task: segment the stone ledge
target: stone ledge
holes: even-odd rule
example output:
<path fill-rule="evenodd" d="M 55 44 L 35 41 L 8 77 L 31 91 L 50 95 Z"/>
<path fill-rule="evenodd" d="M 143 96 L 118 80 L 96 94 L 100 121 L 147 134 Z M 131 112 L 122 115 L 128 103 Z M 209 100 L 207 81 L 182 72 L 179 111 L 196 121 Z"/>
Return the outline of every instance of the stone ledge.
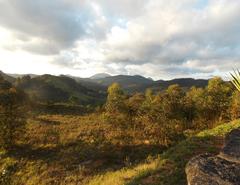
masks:
<path fill-rule="evenodd" d="M 240 129 L 235 129 L 228 134 L 225 139 L 225 143 L 223 148 L 220 153 L 220 154 L 215 156 L 210 154 L 202 154 L 194 158 L 189 161 L 186 167 L 186 171 L 188 183 L 188 185 L 240 185 Z"/>

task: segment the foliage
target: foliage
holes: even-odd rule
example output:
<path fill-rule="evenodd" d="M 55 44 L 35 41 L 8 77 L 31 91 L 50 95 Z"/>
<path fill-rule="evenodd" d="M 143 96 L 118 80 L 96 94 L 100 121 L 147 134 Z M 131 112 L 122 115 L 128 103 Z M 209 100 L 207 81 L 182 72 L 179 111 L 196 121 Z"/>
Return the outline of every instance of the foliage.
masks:
<path fill-rule="evenodd" d="M 20 79 L 17 80 L 16 85 L 19 88 L 25 91 L 30 97 L 33 101 L 37 101 L 42 103 L 50 101 L 54 103 L 65 103 L 71 101 L 73 96 L 75 98 L 74 103 L 84 105 L 90 104 L 95 105 L 102 104 L 105 99 L 105 93 L 99 92 L 96 90 L 90 89 L 84 86 L 73 79 L 69 77 L 65 76 L 42 75 L 37 77 L 32 78 L 29 76 L 24 76 Z M 76 98 L 78 99 L 76 102 Z"/>
<path fill-rule="evenodd" d="M 234 71 L 234 73 L 230 73 L 230 74 L 232 77 L 233 78 L 231 82 L 232 82 L 235 87 L 236 87 L 239 92 L 240 90 L 240 71 L 239 70 L 235 70 L 237 71 Z"/>
<path fill-rule="evenodd" d="M 118 83 L 113 83 L 108 89 L 108 94 L 107 101 L 105 107 L 106 111 L 109 113 L 121 113 L 125 111 L 124 96 L 124 95 L 123 91 Z"/>
<path fill-rule="evenodd" d="M 54 184 L 58 185 L 65 184 L 106 184 L 122 185 L 145 184 L 150 181 L 156 184 L 185 184 L 184 167 L 189 158 L 198 153 L 207 151 L 215 152 L 221 144 L 223 135 L 233 128 L 239 125 L 239 121 L 223 125 L 212 130 L 208 130 L 224 121 L 228 121 L 239 117 L 239 92 L 234 92 L 230 83 L 226 82 L 219 78 L 212 78 L 206 88 L 193 87 L 189 90 L 178 85 L 171 84 L 166 90 L 157 92 L 149 88 L 145 93 L 125 94 L 119 84 L 115 83 L 108 88 L 108 97 L 104 106 L 96 108 L 96 112 L 90 112 L 93 108 L 75 105 L 74 92 L 71 99 L 67 99 L 67 103 L 33 103 L 34 110 L 28 120 L 25 134 L 21 133 L 20 141 L 26 145 L 18 144 L 17 148 L 6 154 L 0 154 L 0 169 L 6 168 L 7 160 L 14 161 L 14 168 L 5 179 L 17 184 L 34 185 Z M 44 81 L 62 86 L 60 82 L 55 83 L 52 77 L 44 76 Z M 8 92 L 12 89 L 18 90 L 9 84 L 3 83 L 4 92 Z M 25 76 L 27 84 L 34 80 Z M 205 129 L 209 129 L 197 135 L 194 134 Z M 17 111 L 22 110 L 19 102 Z M 62 88 L 66 88 L 67 82 Z M 221 137 L 219 142 L 218 137 Z"/>
<path fill-rule="evenodd" d="M 19 91 L 15 88 L 8 82 L 0 78 L 0 141 L 1 147 L 5 148 L 6 149 L 10 149 L 14 144 L 17 138 L 21 137 L 25 125 L 25 121 L 23 112 L 23 108 L 22 104 L 24 99 L 25 98 L 23 93 Z"/>
<path fill-rule="evenodd" d="M 209 129 L 199 133 L 194 136 L 180 142 L 177 145 L 170 148 L 161 154 L 135 166 L 134 167 L 126 168 L 117 171 L 107 172 L 107 173 L 95 176 L 87 185 L 131 185 L 148 184 L 171 185 L 185 185 L 186 183 L 185 166 L 189 159 L 198 154 L 206 152 L 213 153 L 217 153 L 220 149 L 221 144 L 223 144 L 223 137 L 233 129 L 240 127 L 240 120 L 229 123 L 225 123 L 213 129 Z"/>
<path fill-rule="evenodd" d="M 230 110 L 230 114 L 232 119 L 236 119 L 240 118 L 240 93 L 239 91 L 235 91 L 233 94 L 232 99 Z"/>

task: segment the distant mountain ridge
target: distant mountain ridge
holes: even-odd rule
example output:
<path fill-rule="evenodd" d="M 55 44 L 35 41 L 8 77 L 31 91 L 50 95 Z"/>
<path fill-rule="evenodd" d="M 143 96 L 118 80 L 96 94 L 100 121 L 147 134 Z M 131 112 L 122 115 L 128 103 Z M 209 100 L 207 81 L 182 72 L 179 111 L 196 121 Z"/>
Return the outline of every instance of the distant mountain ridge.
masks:
<path fill-rule="evenodd" d="M 22 78 L 17 82 L 16 86 L 19 88 L 24 90 L 31 97 L 36 100 L 46 102 L 70 102 L 71 98 L 71 97 L 75 97 L 76 103 L 81 104 L 87 105 L 88 104 L 99 104 L 103 102 L 104 102 L 106 95 L 105 93 L 90 89 L 77 82 L 77 81 L 69 77 L 63 75 L 59 76 L 55 76 L 46 74 L 47 75 L 43 75 L 32 78 L 30 76 L 26 76 Z"/>
<path fill-rule="evenodd" d="M 3 78 L 11 83 L 14 83 L 16 79 L 13 77 L 1 71 L 0 70 L 0 74 Z"/>
<path fill-rule="evenodd" d="M 118 75 L 116 76 L 112 76 L 98 79 L 94 80 L 97 83 L 106 86 L 108 86 L 115 82 L 120 84 L 121 85 L 123 89 L 133 88 L 142 85 L 151 84 L 153 81 L 149 79 L 139 75 L 132 76 L 128 75 Z"/>
<path fill-rule="evenodd" d="M 131 94 L 133 93 L 140 92 L 144 93 L 146 89 L 150 88 L 154 91 L 161 91 L 167 89 L 171 85 L 175 84 L 179 84 L 182 88 L 187 89 L 193 86 L 198 87 L 206 87 L 209 81 L 204 79 L 182 78 L 170 80 L 159 80 L 155 81 L 150 78 L 148 78 L 138 75 L 131 76 L 129 75 L 121 75 L 111 76 L 105 73 L 96 75 L 90 78 L 82 78 L 69 75 L 62 75 L 58 76 L 50 75 L 22 75 L 14 74 L 17 78 L 11 76 L 2 72 L 0 72 L 1 75 L 8 81 L 16 85 L 26 91 L 30 95 L 40 100 L 48 101 L 63 102 L 67 102 L 71 96 L 77 97 L 80 103 L 85 104 L 91 104 L 99 102 L 103 102 L 106 98 L 106 95 L 108 86 L 115 82 L 120 84 L 124 91 Z"/>
<path fill-rule="evenodd" d="M 129 75 L 116 75 L 118 76 L 104 77 L 106 78 L 97 79 L 93 80 L 94 82 L 107 87 L 108 86 L 115 82 L 120 84 L 123 89 L 128 93 L 143 92 L 148 88 L 150 88 L 156 91 L 160 91 L 168 88 L 169 85 L 177 84 L 184 88 L 189 88 L 193 86 L 199 87 L 203 87 L 207 86 L 208 82 L 208 80 L 203 79 L 183 78 L 176 79 L 170 80 L 159 80 L 155 81 L 150 78 L 148 78 L 138 75 L 131 76 Z"/>
<path fill-rule="evenodd" d="M 110 77 L 112 76 L 106 73 L 99 73 L 97 74 L 96 74 L 90 77 L 90 79 L 99 79 L 109 77 Z"/>
<path fill-rule="evenodd" d="M 32 78 L 39 76 L 40 75 L 32 74 L 7 74 L 10 76 L 14 78 L 22 78 L 24 76 L 30 76 Z"/>

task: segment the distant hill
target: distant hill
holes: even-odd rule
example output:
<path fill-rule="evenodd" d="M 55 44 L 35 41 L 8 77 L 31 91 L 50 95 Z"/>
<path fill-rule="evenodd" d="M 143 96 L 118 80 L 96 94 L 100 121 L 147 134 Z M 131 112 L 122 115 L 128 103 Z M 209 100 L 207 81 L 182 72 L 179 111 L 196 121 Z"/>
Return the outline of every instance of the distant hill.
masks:
<path fill-rule="evenodd" d="M 112 76 L 106 73 L 99 73 L 97 74 L 96 74 L 90 77 L 90 79 L 99 79 L 107 77 L 111 77 Z"/>
<path fill-rule="evenodd" d="M 79 83 L 83 86 L 87 87 L 89 89 L 100 92 L 106 92 L 107 90 L 107 86 L 102 85 L 96 82 L 95 81 L 95 80 L 88 78 L 74 77 L 76 76 L 67 75 L 67 77 L 69 77 L 73 79 Z"/>
<path fill-rule="evenodd" d="M 14 83 L 16 79 L 13 77 L 9 75 L 4 73 L 1 71 L 0 70 L 0 75 L 6 80 L 11 83 Z"/>
<path fill-rule="evenodd" d="M 70 97 L 74 95 L 78 99 L 80 104 L 97 104 L 100 102 L 104 102 L 108 86 L 115 82 L 119 83 L 122 87 L 124 91 L 128 93 L 143 92 L 149 87 L 155 91 L 161 91 L 167 89 L 169 85 L 178 84 L 185 89 L 187 89 L 193 86 L 200 87 L 204 87 L 208 85 L 208 80 L 201 79 L 185 78 L 176 79 L 170 80 L 161 80 L 155 81 L 150 78 L 146 78 L 142 76 L 138 75 L 133 76 L 127 75 L 121 75 L 111 76 L 105 73 L 101 74 L 97 74 L 90 78 L 84 78 L 76 77 L 68 75 L 68 76 L 60 75 L 62 76 L 44 75 L 35 75 L 33 74 L 27 77 L 23 75 L 14 74 L 14 76 L 22 78 L 21 80 L 17 80 L 11 76 L 0 71 L 0 73 L 3 77 L 10 82 L 16 84 L 37 100 L 44 101 L 63 102 L 67 102 Z M 108 77 L 99 78 L 102 76 L 106 76 Z"/>
<path fill-rule="evenodd" d="M 30 76 L 32 78 L 39 76 L 40 75 L 32 74 L 12 74 L 8 73 L 7 75 L 8 75 L 15 78 L 22 78 L 24 76 Z"/>
<path fill-rule="evenodd" d="M 175 84 L 177 84 L 183 88 L 187 89 L 193 87 L 191 86 L 200 87 L 204 87 L 208 85 L 208 80 L 202 79 L 184 78 L 178 78 L 180 79 L 166 80 L 168 81 L 160 80 L 156 81 L 148 86 L 149 85 L 145 86 L 139 87 L 139 90 L 148 88 L 152 88 L 152 89 L 157 91 L 162 90 L 164 90 L 168 88 L 168 86 Z"/>
<path fill-rule="evenodd" d="M 94 82 L 106 87 L 110 85 L 115 82 L 119 83 L 126 92 L 130 93 L 139 92 L 143 92 L 148 88 L 150 88 L 157 91 L 167 89 L 169 85 L 178 84 L 182 87 L 187 89 L 193 86 L 199 87 L 203 87 L 207 86 L 208 82 L 208 80 L 201 79 L 185 78 L 176 79 L 170 80 L 166 80 L 168 81 L 162 80 L 154 81 L 150 78 L 146 78 L 142 76 L 138 75 L 133 76 L 123 75 L 118 75 L 116 76 L 106 77 L 104 78 L 93 80 Z"/>
<path fill-rule="evenodd" d="M 104 86 L 108 86 L 115 82 L 120 84 L 123 89 L 128 92 L 131 92 L 138 91 L 138 87 L 141 86 L 151 84 L 154 82 L 152 80 L 139 75 L 132 76 L 126 75 L 119 75 L 115 76 L 112 76 L 99 79 L 93 81 L 99 84 Z"/>
<path fill-rule="evenodd" d="M 100 93 L 91 89 L 89 89 L 77 82 L 73 79 L 69 77 L 65 76 L 41 75 L 43 76 L 38 76 L 34 78 L 29 77 L 31 76 L 26 76 L 24 77 L 18 82 L 17 87 L 21 88 L 22 89 L 26 92 L 33 98 L 40 101 L 64 102 L 69 102 L 70 97 L 72 96 L 76 97 L 77 100 L 79 104 L 98 104 L 104 102 L 106 94 L 102 93 Z"/>

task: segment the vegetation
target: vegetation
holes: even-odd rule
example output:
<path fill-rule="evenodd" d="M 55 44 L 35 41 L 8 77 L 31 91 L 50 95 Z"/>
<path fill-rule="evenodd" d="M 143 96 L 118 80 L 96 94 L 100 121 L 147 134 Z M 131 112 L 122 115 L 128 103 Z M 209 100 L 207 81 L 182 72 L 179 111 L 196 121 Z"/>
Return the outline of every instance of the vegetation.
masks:
<path fill-rule="evenodd" d="M 232 82 L 237 89 L 238 89 L 239 92 L 240 90 L 240 71 L 238 70 L 234 72 L 234 74 L 231 73 L 232 79 L 233 77 Z"/>
<path fill-rule="evenodd" d="M 22 108 L 23 108 L 22 104 L 24 100 L 24 93 L 20 92 L 15 88 L 8 82 L 6 81 L 1 77 L 0 78 L 0 146 L 8 150 L 12 148 L 15 143 L 18 135 L 19 138 L 19 135 L 23 135 L 24 125 L 25 127 L 25 121 L 23 112 Z"/>
<path fill-rule="evenodd" d="M 221 145 L 223 136 L 232 129 L 240 126 L 240 121 L 235 121 L 227 124 L 219 125 L 239 118 L 240 112 L 239 92 L 235 90 L 232 84 L 217 77 L 210 80 L 207 87 L 194 87 L 187 89 L 175 84 L 170 85 L 166 90 L 157 91 L 148 88 L 145 93 L 126 94 L 118 83 L 113 83 L 108 89 L 108 94 L 105 105 L 96 107 L 86 105 L 92 101 L 81 103 L 85 99 L 98 100 L 98 98 L 104 100 L 104 96 L 97 97 L 99 94 L 83 87 L 75 81 L 67 77 L 56 77 L 48 75 L 32 78 L 28 76 L 16 81 L 17 89 L 1 78 L 0 85 L 1 110 L 4 116 L 1 117 L 1 135 L 0 166 L 0 185 L 6 184 L 15 185 L 41 185 L 52 184 L 57 185 L 84 184 L 95 185 L 100 184 L 108 185 L 162 184 L 186 184 L 184 173 L 184 167 L 189 158 L 198 153 L 207 151 L 216 152 Z M 24 93 L 17 88 L 26 90 L 30 96 L 29 100 L 30 110 L 26 111 L 22 106 L 23 100 L 27 100 Z M 25 122 L 23 111 L 27 113 L 27 122 Z"/>
<path fill-rule="evenodd" d="M 103 103 L 105 99 L 105 95 L 103 92 L 99 92 L 95 90 L 89 89 L 77 82 L 73 79 L 69 77 L 65 76 L 42 75 L 34 78 L 32 78 L 29 76 L 23 76 L 22 78 L 18 78 L 16 82 L 16 87 L 21 89 L 25 91 L 29 96 L 32 101 L 37 102 L 45 103 L 49 102 L 54 103 L 73 103 L 82 105 L 86 105 L 90 104 L 94 105 L 98 105 Z"/>
<path fill-rule="evenodd" d="M 118 171 L 114 171 L 106 173 L 102 175 L 98 175 L 93 178 L 89 183 L 89 185 L 141 185 L 156 185 L 154 184 L 163 185 L 183 185 L 187 184 L 186 180 L 185 169 L 186 163 L 194 156 L 198 154 L 207 152 L 217 154 L 219 151 L 223 143 L 225 134 L 229 133 L 232 129 L 240 127 L 240 121 L 238 120 L 233 122 L 220 125 L 213 129 L 206 130 L 178 143 L 176 146 L 170 148 L 161 154 L 153 158 L 150 155 L 146 160 L 146 162 L 137 165 L 130 168 L 124 168 Z"/>

